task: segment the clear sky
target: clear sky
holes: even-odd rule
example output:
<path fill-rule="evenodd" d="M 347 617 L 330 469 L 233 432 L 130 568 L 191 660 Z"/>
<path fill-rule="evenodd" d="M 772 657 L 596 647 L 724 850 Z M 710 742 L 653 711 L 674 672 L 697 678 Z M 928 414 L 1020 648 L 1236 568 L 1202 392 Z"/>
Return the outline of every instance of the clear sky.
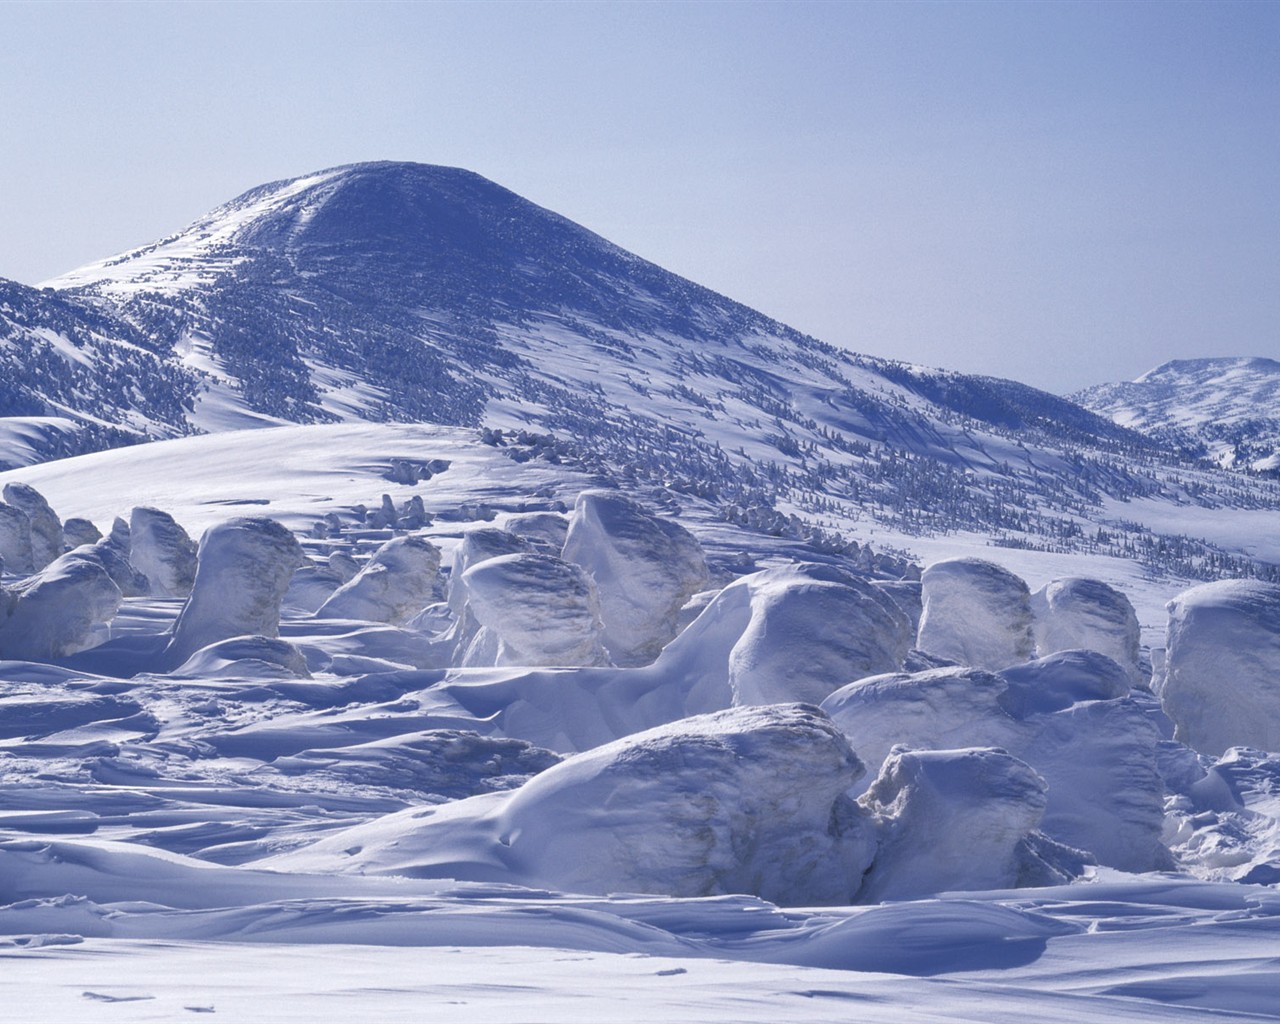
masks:
<path fill-rule="evenodd" d="M 1020 379 L 1056 391 L 1133 376 L 1167 359 L 1205 355 L 1280 355 L 1280 3 L 1107 3 L 180 3 L 0 3 L 0 275 L 31 283 L 177 230 L 211 207 L 256 184 L 350 161 L 400 159 L 469 167 L 650 259 L 831 342 L 868 353 Z"/>

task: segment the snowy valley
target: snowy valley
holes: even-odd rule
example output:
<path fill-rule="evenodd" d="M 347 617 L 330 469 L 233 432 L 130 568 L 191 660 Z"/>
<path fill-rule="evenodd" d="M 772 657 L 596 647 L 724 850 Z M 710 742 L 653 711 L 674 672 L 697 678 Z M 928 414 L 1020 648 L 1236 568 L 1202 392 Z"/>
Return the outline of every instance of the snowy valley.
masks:
<path fill-rule="evenodd" d="M 1139 1021 L 1276 1019 L 1274 967 L 1280 952 L 1280 488 L 1268 474 L 1227 468 L 1094 395 L 1094 411 L 1023 385 L 845 353 L 660 269 L 471 173 L 418 165 L 368 163 L 262 186 L 159 243 L 71 273 L 39 289 L 5 283 L 0 296 L 0 488 L 0 981 L 26 1021 L 172 1020 L 207 1011 L 234 1020 L 385 1020 L 431 1008 L 448 1020 L 598 1020 Z"/>

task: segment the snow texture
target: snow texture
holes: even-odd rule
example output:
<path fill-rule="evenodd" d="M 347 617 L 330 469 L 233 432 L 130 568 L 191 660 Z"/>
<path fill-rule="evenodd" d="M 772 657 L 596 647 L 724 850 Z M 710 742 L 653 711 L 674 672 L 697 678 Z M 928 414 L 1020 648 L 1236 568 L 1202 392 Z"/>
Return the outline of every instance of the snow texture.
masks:
<path fill-rule="evenodd" d="M 1232 746 L 1248 746 L 1268 751 L 1280 750 L 1280 585 L 1243 580 L 1207 583 L 1181 593 L 1168 604 L 1169 617 L 1164 678 L 1158 692 L 1164 709 L 1177 726 L 1176 738 L 1205 754 L 1219 755 Z"/>
<path fill-rule="evenodd" d="M 869 766 L 879 767 L 896 744 L 916 751 L 993 746 L 1027 762 L 1049 784 L 1048 805 L 1040 830 L 1056 841 L 1092 854 L 1102 864 L 1138 872 L 1169 867 L 1171 860 L 1161 841 L 1164 787 L 1157 768 L 1157 748 L 1163 736 L 1142 707 L 1124 696 L 1129 690 L 1128 676 L 1117 663 L 1093 651 L 1063 652 L 995 674 L 972 668 L 949 668 L 874 677 L 846 686 L 822 704 Z"/>
<path fill-rule="evenodd" d="M 355 577 L 340 587 L 316 612 L 317 617 L 355 619 L 364 621 L 403 624 L 432 601 L 439 571 L 441 553 L 438 547 L 421 536 L 395 537 L 382 545 Z"/>
<path fill-rule="evenodd" d="M 105 639 L 105 633 L 101 628 L 115 616 L 122 599 L 120 591 L 99 562 L 78 552 L 71 552 L 62 556 L 7 591 L 0 591 L 0 658 L 53 662 L 91 647 Z"/>
<path fill-rule="evenodd" d="M 153 596 L 169 598 L 185 598 L 190 595 L 196 572 L 196 547 L 181 525 L 168 513 L 155 508 L 135 507 L 131 512 L 129 524 L 129 562 L 146 576 L 150 584 L 150 592 Z"/>
<path fill-rule="evenodd" d="M 916 645 L 921 651 L 964 665 L 994 671 L 1027 660 L 1034 653 L 1030 593 L 1025 581 L 992 562 L 973 558 L 942 560 L 931 565 L 922 574 L 923 605 Z"/>
<path fill-rule="evenodd" d="M 999 749 L 973 748 L 957 750 L 927 751 L 893 750 L 860 803 L 881 820 L 881 836 L 876 857 L 858 898 L 868 902 L 921 898 L 943 890 L 1001 889 L 1069 880 L 1043 864 L 1030 841 L 1045 812 L 1048 787 L 1044 779 L 1025 763 Z"/>
<path fill-rule="evenodd" d="M 31 522 L 25 511 L 15 506 L 0 501 L 0 558 L 5 572 L 24 575 L 34 571 Z"/>
<path fill-rule="evenodd" d="M 41 570 L 64 552 L 63 528 L 59 519 L 43 496 L 31 486 L 18 482 L 5 484 L 2 494 L 6 503 L 23 511 L 30 521 L 33 570 Z"/>
<path fill-rule="evenodd" d="M 1060 651 L 1088 649 L 1107 655 L 1125 668 L 1134 686 L 1145 685 L 1150 675 L 1143 670 L 1140 660 L 1140 628 L 1136 613 L 1130 601 L 1122 592 L 1099 580 L 1077 577 L 1051 581 L 1032 595 L 1036 652 L 1041 657 Z"/>
<path fill-rule="evenodd" d="M 466 665 L 592 666 L 609 664 L 604 646 L 599 603 L 594 584 L 580 567 L 547 554 L 525 553 L 486 558 L 470 566 L 462 576 L 468 610 L 481 628 L 462 660 Z"/>
<path fill-rule="evenodd" d="M 644 892 L 691 896 L 749 893 L 787 905 L 848 903 L 870 861 L 875 838 L 869 822 L 844 794 L 864 769 L 840 733 L 817 709 L 800 704 L 732 710 L 689 718 L 574 756 L 546 770 L 512 793 L 480 797 L 436 809 L 413 809 L 331 836 L 302 851 L 263 861 L 263 866 L 301 870 L 337 870 L 514 882 L 581 893 Z"/>
<path fill-rule="evenodd" d="M 587 490 L 577 497 L 563 549 L 563 558 L 582 566 L 594 580 L 600 596 L 606 648 L 615 664 L 626 666 L 651 663 L 675 635 L 679 611 L 690 597 L 707 586 L 708 574 L 705 557 L 699 542 L 678 523 L 649 514 L 631 499 L 613 491 Z"/>
<path fill-rule="evenodd" d="M 299 543 L 287 529 L 272 519 L 257 517 L 237 517 L 206 530 L 198 548 L 198 564 L 192 591 L 178 618 L 165 657 L 175 665 L 186 660 L 203 646 L 243 635 L 277 636 L 281 603 L 293 573 L 304 559 Z"/>

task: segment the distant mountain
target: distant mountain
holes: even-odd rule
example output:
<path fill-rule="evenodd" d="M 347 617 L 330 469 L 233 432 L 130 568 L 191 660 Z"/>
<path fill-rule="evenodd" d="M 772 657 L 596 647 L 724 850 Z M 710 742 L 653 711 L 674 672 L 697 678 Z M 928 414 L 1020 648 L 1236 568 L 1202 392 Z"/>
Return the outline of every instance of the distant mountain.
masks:
<path fill-rule="evenodd" d="M 1222 574 L 1221 553 L 1201 541 L 1166 544 L 1136 519 L 1117 522 L 1109 503 L 1170 494 L 1184 501 L 1185 483 L 1170 476 L 1161 443 L 1063 399 L 1014 382 L 926 368 L 838 350 L 655 265 L 469 171 L 415 164 L 373 163 L 342 167 L 255 188 L 170 237 L 22 292 L 45 315 L 67 319 L 40 358 L 86 380 L 69 392 L 94 398 L 79 414 L 79 444 L 105 446 L 133 436 L 347 420 L 430 422 L 524 435 L 515 457 L 567 457 L 603 478 L 623 479 L 711 501 L 726 519 L 831 547 L 856 522 L 881 524 L 902 537 L 969 529 L 1001 545 L 1088 551 L 1151 560 L 1183 574 Z M 72 404 L 53 374 L 19 370 L 20 416 L 38 409 L 57 415 Z M 129 387 L 122 387 L 117 369 L 127 358 Z M 1218 491 L 1193 482 L 1193 496 Z"/>
<path fill-rule="evenodd" d="M 1073 400 L 1126 426 L 1152 435 L 1210 458 L 1224 467 L 1280 472 L 1280 362 L 1263 357 L 1173 360 L 1158 367 L 1130 382 L 1097 385 L 1071 396 Z"/>

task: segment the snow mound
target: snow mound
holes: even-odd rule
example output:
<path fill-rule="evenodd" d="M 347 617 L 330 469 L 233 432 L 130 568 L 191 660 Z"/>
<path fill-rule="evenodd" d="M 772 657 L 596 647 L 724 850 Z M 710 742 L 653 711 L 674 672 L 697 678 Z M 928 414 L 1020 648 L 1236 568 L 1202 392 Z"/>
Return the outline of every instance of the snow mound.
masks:
<path fill-rule="evenodd" d="M 4 500 L 10 505 L 24 511 L 30 522 L 33 568 L 36 572 L 48 565 L 64 552 L 63 528 L 59 519 L 43 496 L 34 488 L 24 483 L 14 482 L 5 485 L 3 489 Z"/>
<path fill-rule="evenodd" d="M 867 581 L 835 567 L 816 564 L 799 564 L 763 571 L 738 579 L 715 595 L 695 621 L 669 645 L 656 665 L 667 677 L 689 679 L 690 709 L 711 710 L 717 707 L 798 701 L 817 703 L 851 681 L 900 668 L 910 644 L 910 622 L 892 598 Z"/>
<path fill-rule="evenodd" d="M 923 604 L 916 646 L 922 651 L 960 664 L 993 671 L 1027 660 L 1034 652 L 1030 592 L 1024 581 L 1001 566 L 977 558 L 958 558 L 937 562 L 927 568 L 922 575 Z"/>
<path fill-rule="evenodd" d="M 185 598 L 190 595 L 196 571 L 196 546 L 181 525 L 169 514 L 158 509 L 147 507 L 135 507 L 131 512 L 129 524 L 130 549 L 129 561 L 149 579 L 152 596 L 171 598 Z"/>
<path fill-rule="evenodd" d="M 165 656 L 170 663 L 182 663 L 202 647 L 235 637 L 250 635 L 273 637 L 278 633 L 281 602 L 295 570 L 303 561 L 302 549 L 290 531 L 274 520 L 260 517 L 238 517 L 209 528 L 202 536 L 198 551 L 198 564 L 192 591 L 175 624 Z"/>
<path fill-rule="evenodd" d="M 46 662 L 52 662 L 95 646 L 106 638 L 102 626 L 114 617 L 121 604 L 121 593 L 100 563 L 76 551 L 64 555 L 7 591 L 0 590 L 0 658 Z"/>
<path fill-rule="evenodd" d="M 625 891 L 697 896 L 745 892 L 788 905 L 849 903 L 872 856 L 874 840 L 870 822 L 844 794 L 864 770 L 846 741 L 818 709 L 800 704 L 738 709 L 684 719 L 563 760 L 511 793 L 481 796 L 435 809 L 412 809 L 337 833 L 304 850 L 258 862 L 263 867 L 502 881 L 586 893 Z"/>
<path fill-rule="evenodd" d="M 462 578 L 468 610 L 481 628 L 462 658 L 465 665 L 596 666 L 609 664 L 604 647 L 599 602 L 593 582 L 580 567 L 549 555 L 526 553 L 487 558 L 467 569 Z"/>
<path fill-rule="evenodd" d="M 1181 593 L 1167 604 L 1169 616 L 1164 677 L 1158 688 L 1163 708 L 1176 725 L 1176 738 L 1205 754 L 1218 755 L 1233 746 L 1247 746 L 1269 751 L 1280 751 L 1280 585 L 1248 580 L 1231 580 L 1204 584 Z"/>
<path fill-rule="evenodd" d="M 1051 581 L 1032 596 L 1036 650 L 1040 656 L 1068 650 L 1085 649 L 1097 651 L 1108 656 L 1124 667 L 1134 685 L 1143 685 L 1148 681 L 1140 663 L 1140 626 L 1134 607 L 1122 592 L 1099 580 L 1080 577 L 1070 577 Z"/>
<path fill-rule="evenodd" d="M 882 822 L 879 849 L 858 898 L 865 903 L 919 898 L 945 890 L 1000 889 L 1067 881 L 1069 876 L 1055 871 L 1039 856 L 1032 836 L 1047 808 L 1047 783 L 1030 766 L 1002 750 L 987 748 L 912 752 L 898 747 L 889 755 L 874 783 L 859 802 Z"/>
<path fill-rule="evenodd" d="M 1120 695 L 1128 692 L 1127 675 L 1119 665 L 1095 651 L 1064 652 L 995 674 L 972 668 L 948 668 L 863 679 L 835 693 L 822 705 L 869 765 L 880 766 L 895 745 L 930 750 L 975 747 L 997 747 L 1028 763 L 1049 783 L 1048 802 L 1040 830 L 1056 841 L 1092 853 L 1102 864 L 1136 872 L 1170 867 L 1169 853 L 1161 843 L 1164 785 L 1157 769 L 1157 750 L 1162 738 L 1157 726 L 1138 702 Z"/>
<path fill-rule="evenodd" d="M 605 490 L 587 490 L 578 495 L 565 540 L 562 557 L 585 568 L 598 588 L 605 631 L 605 645 L 614 663 L 625 666 L 650 664 L 676 634 L 679 611 L 692 595 L 706 588 L 709 579 L 705 556 L 698 541 L 678 523 L 651 515 L 626 496 Z"/>
<path fill-rule="evenodd" d="M 440 550 L 428 540 L 416 535 L 390 539 L 380 547 L 356 576 L 339 588 L 316 612 L 317 617 L 349 619 L 401 625 L 432 601 L 440 565 Z"/>
<path fill-rule="evenodd" d="M 201 679 L 224 677 L 255 678 L 309 678 L 311 674 L 303 654 L 298 647 L 281 639 L 261 636 L 238 636 L 202 647 L 170 674 L 175 677 Z"/>

